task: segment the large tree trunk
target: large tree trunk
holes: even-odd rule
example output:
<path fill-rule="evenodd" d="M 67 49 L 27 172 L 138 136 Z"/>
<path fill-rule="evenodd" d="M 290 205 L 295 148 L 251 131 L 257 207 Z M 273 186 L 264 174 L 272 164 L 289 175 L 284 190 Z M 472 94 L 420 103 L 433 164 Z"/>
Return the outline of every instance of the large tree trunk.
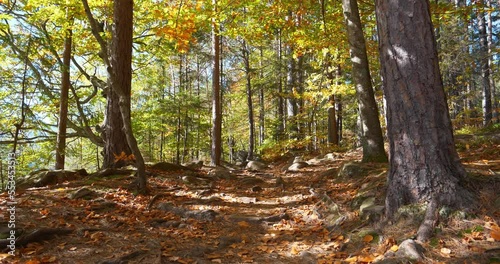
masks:
<path fill-rule="evenodd" d="M 436 209 L 443 205 L 459 208 L 473 207 L 475 199 L 471 192 L 464 187 L 466 173 L 460 162 L 454 144 L 451 123 L 439 69 L 437 53 L 428 0 L 402 0 L 396 1 L 376 0 L 376 9 L 383 82 L 387 103 L 388 134 L 390 145 L 390 169 L 388 175 L 388 181 L 386 203 L 386 216 L 390 219 L 401 205 L 420 202 L 429 202 L 426 220 L 419 230 L 417 239 L 425 240 L 431 235 L 432 225 L 436 223 Z"/>
<path fill-rule="evenodd" d="M 126 136 L 123 129 L 124 126 L 122 117 L 120 112 L 119 97 L 112 85 L 111 84 L 107 91 L 106 100 L 107 98 L 107 103 L 103 131 L 102 130 L 105 143 L 103 150 L 103 169 L 108 168 L 119 168 L 127 165 L 127 160 L 123 159 L 117 159 L 123 152 L 127 157 L 132 153 L 126 139 Z"/>
<path fill-rule="evenodd" d="M 67 18 L 71 21 L 70 26 L 66 31 L 66 34 L 64 42 L 63 63 L 61 66 L 62 70 L 61 90 L 60 101 L 59 118 L 57 139 L 56 154 L 56 160 L 55 169 L 64 169 L 65 165 L 66 135 L 68 115 L 68 100 L 70 85 L 70 66 L 71 60 L 72 38 L 72 31 L 71 27 L 73 18 L 69 17 L 69 9 L 67 9 Z"/>
<path fill-rule="evenodd" d="M 136 160 L 137 174 L 137 192 L 143 194 L 147 192 L 147 181 L 144 160 L 140 151 L 132 130 L 131 115 L 131 103 L 132 55 L 133 29 L 133 0 L 122 0 L 118 1 L 114 1 L 114 24 L 115 24 L 112 44 L 111 63 L 111 80 L 112 86 L 119 97 L 119 108 L 123 122 L 123 129 L 125 133 L 126 140 Z"/>
<path fill-rule="evenodd" d="M 378 108 L 374 97 L 374 93 L 371 80 L 364 36 L 356 0 L 343 0 L 343 5 L 344 17 L 346 21 L 351 59 L 353 67 L 352 74 L 356 89 L 358 100 L 361 125 L 361 144 L 363 148 L 363 162 L 387 162 L 387 156 L 385 152 L 382 132 L 380 124 Z"/>
<path fill-rule="evenodd" d="M 212 99 L 212 136 L 211 157 L 211 161 L 212 165 L 219 166 L 221 162 L 222 146 L 222 116 L 221 99 L 220 76 L 220 51 L 219 28 L 217 23 L 214 18 L 212 22 L 212 34 L 213 44 L 212 42 L 213 61 L 212 84 L 213 84 Z M 217 14 L 217 0 L 213 0 L 214 10 Z"/>

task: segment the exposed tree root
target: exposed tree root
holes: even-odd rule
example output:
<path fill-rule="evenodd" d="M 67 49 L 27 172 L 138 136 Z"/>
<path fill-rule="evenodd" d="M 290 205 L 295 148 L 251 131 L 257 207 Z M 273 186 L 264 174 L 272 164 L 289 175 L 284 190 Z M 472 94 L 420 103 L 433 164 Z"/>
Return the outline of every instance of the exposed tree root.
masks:
<path fill-rule="evenodd" d="M 426 241 L 430 238 L 432 237 L 434 229 L 437 223 L 439 218 L 438 211 L 438 203 L 436 199 L 432 199 L 427 206 L 425 217 L 417 232 L 417 240 L 421 242 L 425 242 Z"/>

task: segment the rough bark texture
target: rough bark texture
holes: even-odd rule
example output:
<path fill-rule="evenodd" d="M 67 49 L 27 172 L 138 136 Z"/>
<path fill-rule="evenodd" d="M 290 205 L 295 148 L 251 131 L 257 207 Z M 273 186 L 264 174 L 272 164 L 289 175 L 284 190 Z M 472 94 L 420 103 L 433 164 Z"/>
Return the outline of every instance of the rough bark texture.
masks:
<path fill-rule="evenodd" d="M 59 118 L 57 139 L 56 156 L 56 160 L 55 169 L 64 169 L 65 163 L 66 135 L 68 115 L 68 100 L 70 85 L 70 66 L 71 60 L 72 38 L 72 29 L 70 28 L 66 30 L 66 35 L 64 43 L 63 62 L 62 69 L 61 90 L 60 101 Z"/>
<path fill-rule="evenodd" d="M 361 144 L 363 148 L 363 162 L 387 162 L 387 156 L 385 152 L 382 132 L 380 124 L 378 108 L 375 99 L 370 74 L 365 42 L 357 4 L 357 0 L 343 0 L 343 7 L 344 17 L 346 22 L 350 49 L 350 54 L 353 67 L 352 74 L 354 81 L 358 99 L 361 127 Z"/>
<path fill-rule="evenodd" d="M 112 44 L 111 65 L 111 73 L 112 86 L 119 98 L 119 108 L 123 122 L 123 129 L 125 133 L 126 140 L 135 157 L 137 170 L 137 186 L 138 192 L 143 194 L 147 192 L 145 166 L 144 161 L 136 140 L 133 134 L 131 120 L 131 90 L 132 68 L 131 64 L 132 60 L 133 14 L 133 0 L 122 0 L 114 2 L 114 31 Z"/>
<path fill-rule="evenodd" d="M 438 58 L 429 9 L 429 2 L 425 0 L 376 0 L 376 9 L 382 70 L 387 106 L 388 135 L 390 144 L 390 170 L 388 176 L 386 204 L 386 216 L 390 218 L 401 205 L 420 202 L 430 202 L 435 209 L 442 205 L 464 208 L 474 206 L 474 195 L 464 187 L 466 173 L 460 163 L 454 144 L 451 123 L 438 64 Z M 433 216 L 434 212 L 428 212 L 429 218 Z M 430 223 L 433 219 L 426 219 L 426 223 Z"/>
<path fill-rule="evenodd" d="M 127 160 L 116 160 L 115 155 L 117 156 L 124 152 L 128 157 L 132 152 L 128 145 L 123 128 L 123 120 L 120 111 L 119 100 L 119 96 L 115 93 L 114 88 L 110 86 L 106 96 L 107 102 L 103 132 L 105 143 L 103 150 L 103 169 L 108 168 L 119 168 L 127 165 Z"/>
<path fill-rule="evenodd" d="M 220 51 L 219 30 L 217 22 L 214 19 L 212 27 L 213 48 L 212 46 L 213 58 L 213 66 L 212 81 L 213 85 L 212 104 L 212 134 L 211 157 L 211 161 L 212 165 L 218 166 L 221 162 L 222 146 L 222 115 L 221 100 L 220 77 Z M 217 1 L 213 0 L 212 2 L 214 6 L 214 11 L 217 12 Z"/>

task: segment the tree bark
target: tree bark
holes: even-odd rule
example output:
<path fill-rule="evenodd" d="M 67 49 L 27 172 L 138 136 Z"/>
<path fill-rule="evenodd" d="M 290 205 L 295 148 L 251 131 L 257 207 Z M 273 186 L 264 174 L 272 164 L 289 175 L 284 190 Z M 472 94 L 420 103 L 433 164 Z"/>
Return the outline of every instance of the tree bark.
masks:
<path fill-rule="evenodd" d="M 127 142 L 135 158 L 137 170 L 137 189 L 138 193 L 145 194 L 147 191 L 147 181 L 144 160 L 138 146 L 136 139 L 133 134 L 131 119 L 131 103 L 132 55 L 133 31 L 133 0 L 121 0 L 119 1 L 114 1 L 114 31 L 112 44 L 111 65 L 110 73 L 111 77 L 112 85 L 119 98 L 119 108 L 123 122 L 123 128 Z"/>
<path fill-rule="evenodd" d="M 336 146 L 340 145 L 339 144 L 338 130 L 337 123 L 336 112 L 336 108 L 335 95 L 331 93 L 329 100 L 330 105 L 328 108 L 328 130 L 327 143 Z M 333 85 L 334 80 L 335 80 L 331 66 L 330 58 L 328 58 L 327 69 L 327 76 L 331 85 Z M 336 84 L 339 84 L 338 81 L 341 75 L 341 69 L 339 65 L 336 72 L 337 82 Z M 327 56 L 330 57 L 330 55 Z"/>
<path fill-rule="evenodd" d="M 212 83 L 213 87 L 212 96 L 212 134 L 211 157 L 211 164 L 217 166 L 221 165 L 222 143 L 222 117 L 221 98 L 220 75 L 220 45 L 219 26 L 217 21 L 213 17 L 212 26 L 212 38 L 213 42 L 212 44 L 213 62 Z M 214 12 L 216 13 L 218 12 L 217 5 L 217 0 L 213 0 Z"/>
<path fill-rule="evenodd" d="M 67 129 L 68 111 L 68 101 L 70 85 L 70 67 L 72 50 L 72 29 L 71 29 L 73 18 L 69 14 L 69 9 L 67 9 L 67 16 L 70 21 L 70 25 L 66 32 L 64 43 L 63 60 L 63 65 L 61 65 L 61 71 L 62 75 L 61 84 L 61 92 L 60 99 L 59 118 L 57 139 L 56 154 L 56 159 L 55 170 L 64 169 L 65 165 L 66 134 Z"/>
<path fill-rule="evenodd" d="M 490 76 L 489 57 L 487 35 L 487 30 L 485 14 L 484 10 L 479 9 L 477 14 L 478 24 L 480 51 L 480 59 L 482 94 L 483 121 L 483 125 L 486 126 L 490 124 L 492 120 L 492 104 L 491 97 Z"/>
<path fill-rule="evenodd" d="M 249 142 L 248 149 L 248 159 L 251 160 L 253 159 L 254 150 L 255 134 L 255 126 L 253 108 L 253 101 L 252 99 L 253 95 L 251 83 L 250 52 L 245 40 L 243 40 L 243 56 L 245 72 L 246 84 L 247 97 L 248 117 L 249 133 L 248 144 Z"/>
<path fill-rule="evenodd" d="M 402 0 L 396 1 L 376 0 L 376 9 L 382 77 L 384 90 L 387 100 L 387 108 L 388 134 L 390 146 L 390 169 L 388 175 L 388 181 L 386 203 L 386 216 L 390 219 L 401 205 L 420 202 L 430 202 L 429 210 L 445 205 L 457 208 L 474 208 L 475 196 L 465 187 L 466 173 L 460 162 L 454 144 L 451 123 L 439 69 L 437 53 L 428 0 Z M 427 212 L 430 218 L 436 215 L 432 212 Z M 419 240 L 425 240 L 427 236 L 420 236 Z M 426 219 L 425 223 L 433 222 L 432 219 Z"/>
<path fill-rule="evenodd" d="M 364 36 L 356 0 L 343 0 L 342 5 L 347 28 L 351 59 L 353 68 L 352 73 L 356 89 L 358 100 L 361 125 L 361 144 L 363 148 L 363 162 L 387 162 L 387 156 L 385 152 L 382 132 L 380 124 L 378 108 L 374 97 L 374 93 L 371 80 Z"/>

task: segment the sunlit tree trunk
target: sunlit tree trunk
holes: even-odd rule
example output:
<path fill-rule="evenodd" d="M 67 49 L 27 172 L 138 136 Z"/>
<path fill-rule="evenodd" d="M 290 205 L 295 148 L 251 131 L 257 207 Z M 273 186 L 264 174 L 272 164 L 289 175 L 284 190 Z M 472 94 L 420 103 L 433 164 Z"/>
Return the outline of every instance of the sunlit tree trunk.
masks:
<path fill-rule="evenodd" d="M 343 0 L 342 3 L 345 21 L 346 21 L 348 39 L 350 48 L 350 54 L 353 68 L 352 73 L 357 93 L 361 126 L 361 144 L 363 148 L 363 162 L 387 162 L 387 156 L 385 152 L 382 132 L 380 124 L 378 108 L 375 99 L 371 80 L 364 36 L 356 0 Z"/>
<path fill-rule="evenodd" d="M 138 193 L 145 194 L 147 191 L 147 181 L 144 160 L 132 131 L 131 112 L 131 98 L 132 62 L 133 21 L 133 0 L 122 0 L 118 1 L 114 1 L 114 26 L 111 57 L 111 73 L 112 86 L 119 97 L 119 107 L 123 122 L 123 129 L 125 133 L 127 142 L 135 158 L 137 170 L 137 189 Z"/>
<path fill-rule="evenodd" d="M 417 233 L 417 239 L 423 241 L 429 238 L 437 221 L 437 210 L 443 205 L 459 208 L 474 208 L 475 199 L 471 192 L 465 187 L 466 173 L 460 162 L 454 143 L 451 123 L 440 73 L 436 46 L 428 0 L 402 0 L 396 1 L 376 0 L 376 9 L 380 56 L 384 90 L 387 101 L 388 134 L 390 146 L 390 169 L 388 175 L 388 181 L 386 201 L 386 216 L 391 219 L 399 207 L 406 204 L 428 202 L 426 218 Z"/>
<path fill-rule="evenodd" d="M 70 85 L 70 68 L 72 49 L 72 31 L 71 27 L 73 19 L 70 15 L 68 8 L 67 12 L 67 16 L 70 22 L 69 28 L 66 30 L 66 34 L 64 42 L 63 61 L 63 65 L 61 65 L 62 80 L 61 81 L 61 90 L 59 112 L 59 118 L 57 139 L 56 156 L 56 160 L 55 169 L 65 169 L 66 132 L 67 128 L 68 112 L 68 100 Z"/>
<path fill-rule="evenodd" d="M 219 27 L 218 22 L 213 17 L 212 26 L 212 45 L 213 60 L 212 83 L 213 87 L 212 96 L 212 134 L 211 157 L 211 164 L 217 166 L 221 164 L 222 145 L 222 117 L 221 98 L 220 75 L 220 52 Z M 212 1 L 215 13 L 218 13 L 217 6 L 217 0 Z"/>
<path fill-rule="evenodd" d="M 253 95 L 251 82 L 250 53 L 249 49 L 247 45 L 246 41 L 243 40 L 242 48 L 244 64 L 245 71 L 246 87 L 247 98 L 248 116 L 249 133 L 248 144 L 248 159 L 251 160 L 253 159 L 254 150 L 255 134 L 255 126 L 253 110 L 253 101 L 252 99 Z"/>
<path fill-rule="evenodd" d="M 261 82 L 259 89 L 259 108 L 260 106 L 259 115 L 259 145 L 262 145 L 265 139 L 265 112 L 264 91 L 264 85 L 262 84 L 264 77 L 264 70 L 262 62 L 263 62 L 263 49 L 264 48 L 260 47 L 260 53 L 259 66 L 260 68 L 259 75 Z"/>

